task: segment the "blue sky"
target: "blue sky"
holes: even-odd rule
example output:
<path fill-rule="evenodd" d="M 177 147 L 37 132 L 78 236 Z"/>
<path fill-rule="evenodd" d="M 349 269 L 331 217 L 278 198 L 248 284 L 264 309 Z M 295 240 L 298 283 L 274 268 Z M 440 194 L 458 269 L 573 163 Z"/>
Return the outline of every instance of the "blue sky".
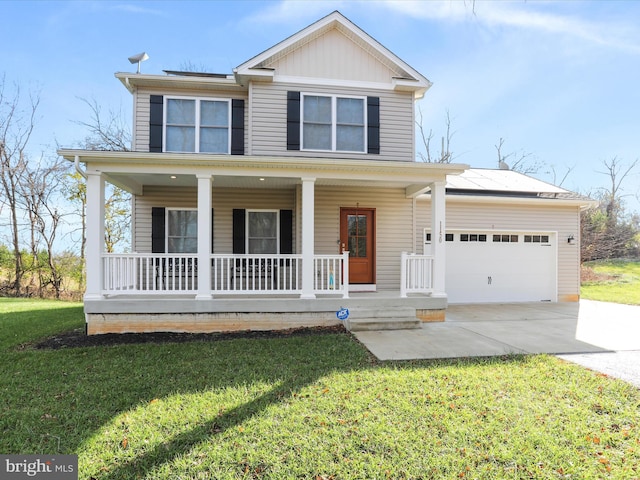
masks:
<path fill-rule="evenodd" d="M 574 168 L 561 186 L 587 194 L 608 183 L 602 162 L 615 156 L 626 165 L 640 156 L 640 1 L 499 1 L 233 1 L 112 1 L 0 1 L 0 18 L 4 19 L 0 37 L 0 73 L 5 75 L 7 84 L 20 83 L 23 98 L 30 91 L 40 93 L 40 106 L 32 144 L 34 154 L 53 154 L 56 142 L 65 147 L 75 146 L 86 134 L 74 121 L 89 121 L 90 112 L 81 99 L 96 99 L 106 110 L 120 110 L 129 119 L 131 111 L 131 96 L 113 74 L 119 71 L 136 71 L 126 58 L 145 50 L 151 58 L 142 64 L 142 73 L 161 74 L 163 69 L 179 69 L 190 63 L 216 73 L 231 73 L 231 69 L 336 9 L 434 83 L 419 105 L 423 113 L 423 125 L 439 139 L 444 133 L 447 110 L 452 120 L 454 161 L 477 167 L 496 168 L 498 139 L 504 138 L 503 153 L 528 154 L 530 160 L 545 164 L 537 176 L 544 180 L 560 180 L 568 168 Z M 640 212 L 640 166 L 624 185 L 628 208 Z"/>

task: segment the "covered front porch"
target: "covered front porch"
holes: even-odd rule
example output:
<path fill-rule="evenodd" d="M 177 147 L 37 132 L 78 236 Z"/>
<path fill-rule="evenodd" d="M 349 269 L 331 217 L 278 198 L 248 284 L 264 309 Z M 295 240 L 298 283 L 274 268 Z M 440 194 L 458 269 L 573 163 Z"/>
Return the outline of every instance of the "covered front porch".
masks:
<path fill-rule="evenodd" d="M 68 159 L 86 165 L 87 191 L 87 288 L 84 300 L 89 333 L 152 331 L 209 331 L 275 329 L 340 323 L 335 313 L 348 308 L 350 320 L 392 317 L 431 320 L 443 319 L 446 306 L 445 277 L 445 176 L 462 172 L 466 166 L 392 162 L 290 158 L 211 156 L 204 161 L 201 155 L 128 152 L 69 151 L 59 152 Z M 179 191 L 181 202 L 197 213 L 197 234 L 194 238 L 194 252 L 152 251 L 152 232 L 144 226 L 156 204 Z M 137 237 L 132 253 L 106 253 L 104 246 L 104 214 L 105 181 L 130 190 L 139 206 L 132 218 Z M 294 233 L 291 239 L 274 238 L 274 252 L 252 253 L 250 239 L 240 238 L 247 250 L 237 250 L 236 207 L 241 205 L 247 213 L 277 194 L 287 199 L 274 216 L 281 231 L 284 224 Z M 362 239 L 340 241 L 342 216 L 359 222 L 364 210 L 370 213 L 377 229 L 372 234 L 371 281 L 365 281 L 353 271 L 361 268 L 361 254 L 348 251 Z M 435 234 L 429 252 L 423 252 L 415 214 L 417 196 L 430 191 L 430 228 Z"/>

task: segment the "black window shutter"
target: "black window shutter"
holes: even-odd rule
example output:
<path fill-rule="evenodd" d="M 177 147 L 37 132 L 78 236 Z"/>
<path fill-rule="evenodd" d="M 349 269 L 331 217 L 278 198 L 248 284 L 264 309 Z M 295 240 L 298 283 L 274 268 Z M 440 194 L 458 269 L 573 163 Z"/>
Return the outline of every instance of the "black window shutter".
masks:
<path fill-rule="evenodd" d="M 149 126 L 150 130 L 149 135 L 149 152 L 162 152 L 163 134 L 163 96 L 159 95 L 150 95 L 150 122 Z"/>
<path fill-rule="evenodd" d="M 242 254 L 246 253 L 245 246 L 245 225 L 246 211 L 243 209 L 233 209 L 233 254 Z"/>
<path fill-rule="evenodd" d="M 280 254 L 293 254 L 293 210 L 280 210 Z"/>
<path fill-rule="evenodd" d="M 368 153 L 373 154 L 380 154 L 380 101 L 379 97 L 367 97 L 367 121 Z"/>
<path fill-rule="evenodd" d="M 300 92 L 296 91 L 287 91 L 287 150 L 300 150 Z"/>
<path fill-rule="evenodd" d="M 232 99 L 232 115 L 231 126 L 232 130 L 231 135 L 231 155 L 244 155 L 244 109 L 245 101 L 242 99 Z"/>
<path fill-rule="evenodd" d="M 152 253 L 165 253 L 165 207 L 152 207 Z"/>

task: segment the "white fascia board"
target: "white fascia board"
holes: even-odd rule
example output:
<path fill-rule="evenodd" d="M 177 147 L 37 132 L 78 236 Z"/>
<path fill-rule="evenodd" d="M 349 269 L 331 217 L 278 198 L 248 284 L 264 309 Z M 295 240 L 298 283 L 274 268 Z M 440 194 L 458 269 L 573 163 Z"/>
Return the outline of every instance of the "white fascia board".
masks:
<path fill-rule="evenodd" d="M 598 202 L 591 200 L 564 198 L 530 197 L 504 196 L 477 195 L 458 195 L 448 193 L 445 200 L 449 203 L 491 204 L 530 205 L 542 206 L 571 207 L 589 208 L 593 206 L 597 206 Z M 429 199 L 431 194 L 425 194 L 418 197 L 419 200 Z"/>
<path fill-rule="evenodd" d="M 262 172 L 272 172 L 273 176 L 283 176 L 298 177 L 311 175 L 320 178 L 351 178 L 379 180 L 394 180 L 412 183 L 421 178 L 427 183 L 434 181 L 444 181 L 447 175 L 461 174 L 469 166 L 461 164 L 433 164 L 417 162 L 394 162 L 371 160 L 337 159 L 296 157 L 237 156 L 229 155 L 177 154 L 160 153 L 95 151 L 68 149 L 60 149 L 57 154 L 72 162 L 76 156 L 91 169 L 103 171 L 149 173 L 181 170 L 192 172 L 205 169 L 216 174 L 257 175 Z"/>
<path fill-rule="evenodd" d="M 219 90 L 222 89 L 246 91 L 246 88 L 237 83 L 232 74 L 225 78 L 186 76 L 158 75 L 137 74 L 117 72 L 114 76 L 119 79 L 132 94 L 137 87 L 174 88 L 186 88 Z"/>

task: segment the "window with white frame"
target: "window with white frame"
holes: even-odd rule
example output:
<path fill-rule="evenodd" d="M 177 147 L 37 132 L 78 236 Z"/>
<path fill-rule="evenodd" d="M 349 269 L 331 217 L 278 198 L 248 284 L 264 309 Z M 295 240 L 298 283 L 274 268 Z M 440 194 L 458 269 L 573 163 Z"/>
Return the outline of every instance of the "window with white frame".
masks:
<path fill-rule="evenodd" d="M 302 94 L 302 150 L 315 150 L 365 152 L 366 146 L 365 132 L 366 128 L 366 99 L 361 97 L 345 97 Z"/>
<path fill-rule="evenodd" d="M 167 209 L 167 219 L 166 223 L 167 233 L 167 247 L 166 251 L 169 253 L 197 253 L 197 210 L 189 209 L 191 210 Z"/>
<path fill-rule="evenodd" d="M 247 253 L 252 254 L 275 254 L 279 253 L 279 212 L 276 210 L 247 210 L 247 234 L 246 238 L 247 244 Z"/>
<path fill-rule="evenodd" d="M 202 99 L 198 98 L 170 98 L 165 98 L 166 105 L 165 112 L 165 151 L 172 152 L 217 153 L 228 154 L 230 142 L 230 115 L 231 102 L 227 100 Z"/>

